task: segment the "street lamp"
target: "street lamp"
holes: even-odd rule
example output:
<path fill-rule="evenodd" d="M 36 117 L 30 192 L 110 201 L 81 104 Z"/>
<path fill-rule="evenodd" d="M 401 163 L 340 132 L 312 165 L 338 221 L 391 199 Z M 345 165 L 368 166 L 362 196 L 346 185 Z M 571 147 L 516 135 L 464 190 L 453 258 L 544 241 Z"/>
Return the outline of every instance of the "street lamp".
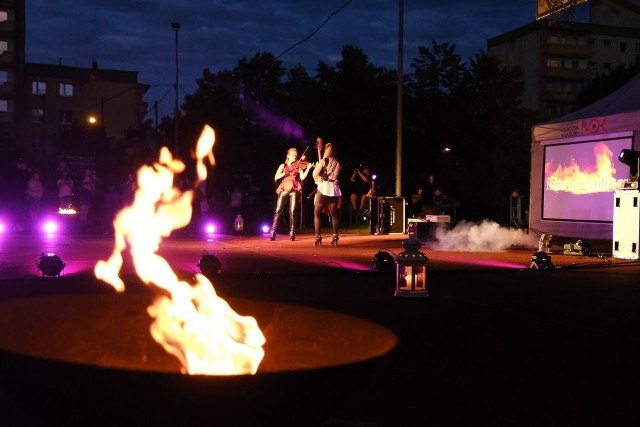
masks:
<path fill-rule="evenodd" d="M 179 97 L 178 93 L 179 81 L 179 73 L 178 50 L 178 34 L 180 30 L 181 26 L 179 22 L 172 22 L 171 26 L 175 33 L 175 79 L 174 90 L 175 94 L 174 111 L 174 155 L 177 156 L 178 154 L 178 133 L 179 103 L 178 101 Z"/>

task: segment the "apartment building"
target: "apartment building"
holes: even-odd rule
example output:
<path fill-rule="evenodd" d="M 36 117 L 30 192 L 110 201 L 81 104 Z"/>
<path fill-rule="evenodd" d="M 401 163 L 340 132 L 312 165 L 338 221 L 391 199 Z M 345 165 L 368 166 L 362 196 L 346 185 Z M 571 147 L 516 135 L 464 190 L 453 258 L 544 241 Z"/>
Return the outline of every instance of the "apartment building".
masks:
<path fill-rule="evenodd" d="M 45 162 L 55 156 L 75 153 L 60 153 L 57 142 L 69 134 L 71 128 L 80 129 L 84 126 L 99 128 L 104 141 L 122 137 L 124 130 L 137 127 L 144 119 L 147 109 L 143 97 L 150 86 L 138 82 L 138 72 L 132 71 L 101 69 L 95 60 L 87 59 L 87 68 L 67 66 L 63 64 L 38 64 L 25 62 L 25 35 L 27 31 L 25 19 L 25 0 L 0 0 L 0 144 L 39 163 Z"/>
<path fill-rule="evenodd" d="M 522 68 L 525 87 L 524 106 L 545 114 L 550 118 L 565 115 L 575 109 L 579 90 L 594 77 L 622 64 L 631 65 L 640 61 L 640 0 L 615 2 L 599 0 L 589 0 L 589 22 L 564 21 L 551 18 L 540 19 L 521 27 L 489 39 L 487 43 L 487 54 L 497 56 L 505 66 L 516 66 Z"/>

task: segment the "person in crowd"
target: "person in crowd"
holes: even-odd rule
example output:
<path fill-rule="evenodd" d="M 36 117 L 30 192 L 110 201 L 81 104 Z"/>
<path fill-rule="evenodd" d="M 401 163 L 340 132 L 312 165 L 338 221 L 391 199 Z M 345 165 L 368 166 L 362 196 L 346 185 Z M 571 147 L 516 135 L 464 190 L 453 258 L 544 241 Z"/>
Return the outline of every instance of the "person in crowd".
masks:
<path fill-rule="evenodd" d="M 112 223 L 117 213 L 122 207 L 121 200 L 121 195 L 119 190 L 117 186 L 114 181 L 113 177 L 108 177 L 107 181 L 105 194 L 104 201 L 104 208 L 106 212 L 105 219 L 108 223 Z"/>
<path fill-rule="evenodd" d="M 371 196 L 373 182 L 369 167 L 362 167 L 360 168 L 354 168 L 353 172 L 350 178 L 351 186 L 351 190 L 350 199 L 352 211 L 356 212 L 364 210 L 367 201 Z"/>
<path fill-rule="evenodd" d="M 73 179 L 69 176 L 69 172 L 67 169 L 63 169 L 60 177 L 57 181 L 58 194 L 59 206 L 60 209 L 68 209 L 72 205 L 73 199 L 74 183 Z"/>
<path fill-rule="evenodd" d="M 375 182 L 372 176 L 369 168 L 365 166 L 360 168 L 355 168 L 350 179 L 351 183 L 353 184 L 352 188 L 352 192 L 350 196 L 352 211 L 367 214 L 368 212 L 367 204 L 369 200 L 375 197 Z"/>
<path fill-rule="evenodd" d="M 103 210 L 104 204 L 104 191 L 102 179 L 98 177 L 96 170 L 86 168 L 82 180 L 81 185 L 88 182 L 91 194 L 91 204 L 90 209 L 92 216 L 104 214 Z"/>
<path fill-rule="evenodd" d="M 425 212 L 431 212 L 433 209 L 436 202 L 436 192 L 441 191 L 436 185 L 434 174 L 430 174 L 426 182 L 418 186 L 415 192 L 411 197 L 411 202 L 410 213 L 415 217 L 420 216 Z"/>
<path fill-rule="evenodd" d="M 7 168 L 5 176 L 2 177 L 2 181 L 0 185 L 1 194 L 5 194 L 2 198 L 2 203 L 0 203 L 0 213 L 11 218 L 11 226 L 14 231 L 24 231 L 27 225 L 26 222 L 29 217 L 29 209 L 28 202 L 25 197 L 25 188 L 27 188 L 27 184 L 32 177 L 33 172 L 33 168 L 28 165 L 27 161 L 23 158 L 18 158 L 15 162 L 15 167 L 11 167 Z"/>
<path fill-rule="evenodd" d="M 276 237 L 278 223 L 285 208 L 288 202 L 289 214 L 289 223 L 290 227 L 289 238 L 293 242 L 295 239 L 295 229 L 297 208 L 302 196 L 303 181 L 307 176 L 313 165 L 306 162 L 302 163 L 298 158 L 298 152 L 296 148 L 288 148 L 285 161 L 279 165 L 274 176 L 274 181 L 277 185 L 276 190 L 276 202 L 274 210 L 274 215 L 269 237 L 273 241 Z"/>
<path fill-rule="evenodd" d="M 34 170 L 29 181 L 27 182 L 26 193 L 29 209 L 29 216 L 33 226 L 36 224 L 42 210 L 42 202 L 44 195 L 45 189 L 40 177 L 40 173 L 36 170 Z"/>
<path fill-rule="evenodd" d="M 321 159 L 317 163 L 313 171 L 313 177 L 318 187 L 314 200 L 314 216 L 315 246 L 321 246 L 322 242 L 321 229 L 322 219 L 321 215 L 325 210 L 330 216 L 333 232 L 331 246 L 337 246 L 339 238 L 339 220 L 338 209 L 342 194 L 340 188 L 338 179 L 341 169 L 341 163 L 337 160 L 335 146 L 331 143 L 327 143 L 324 148 L 324 152 Z M 321 147 L 323 142 L 319 137 L 318 141 Z"/>
<path fill-rule="evenodd" d="M 136 175 L 133 173 L 128 173 L 126 178 L 120 186 L 120 200 L 122 207 L 127 207 L 133 204 L 135 197 L 135 193 L 138 187 L 136 179 Z"/>
<path fill-rule="evenodd" d="M 93 193 L 91 189 L 91 184 L 89 180 L 84 180 L 81 185 L 78 194 L 78 202 L 80 206 L 80 223 L 87 223 L 91 205 L 93 198 Z"/>

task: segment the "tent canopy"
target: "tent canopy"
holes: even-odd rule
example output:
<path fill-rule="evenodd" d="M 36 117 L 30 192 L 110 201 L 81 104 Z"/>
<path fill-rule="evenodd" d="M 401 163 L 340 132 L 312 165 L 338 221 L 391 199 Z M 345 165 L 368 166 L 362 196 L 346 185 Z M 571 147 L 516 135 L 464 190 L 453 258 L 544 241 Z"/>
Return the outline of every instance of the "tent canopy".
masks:
<path fill-rule="evenodd" d="M 557 164 L 552 163 L 554 159 L 544 157 L 553 151 L 550 146 L 564 146 L 568 150 L 575 150 L 570 161 L 586 156 L 583 150 L 592 150 L 603 145 L 617 149 L 622 146 L 636 150 L 640 143 L 640 73 L 622 87 L 603 99 L 567 115 L 532 127 L 530 201 L 529 222 L 531 230 L 541 234 L 545 232 L 560 236 L 582 239 L 612 240 L 613 230 L 613 189 L 605 194 L 596 202 L 587 195 L 566 194 L 566 200 L 556 194 L 548 195 L 555 190 L 549 184 L 548 175 Z M 582 213 L 565 217 L 550 215 L 548 211 L 554 211 L 552 203 L 566 204 L 569 209 L 586 201 L 594 208 L 596 204 L 602 204 L 603 199 L 605 204 L 609 203 L 606 214 L 596 218 Z M 622 165 L 617 159 L 619 152 L 606 152 L 609 165 L 612 169 L 617 169 L 618 176 L 628 170 L 626 165 Z M 592 165 L 581 167 L 575 164 L 571 166 L 581 171 L 583 176 L 591 172 Z M 597 162 L 595 153 L 589 152 L 593 164 Z M 563 172 L 569 171 L 569 165 L 563 165 Z M 585 211 L 590 208 L 579 207 Z"/>

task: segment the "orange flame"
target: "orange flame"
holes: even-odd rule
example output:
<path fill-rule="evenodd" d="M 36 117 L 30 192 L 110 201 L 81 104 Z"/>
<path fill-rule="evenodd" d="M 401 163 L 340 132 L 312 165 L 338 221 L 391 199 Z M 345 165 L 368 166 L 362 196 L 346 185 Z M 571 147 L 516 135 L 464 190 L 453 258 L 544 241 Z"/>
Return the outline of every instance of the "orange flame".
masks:
<path fill-rule="evenodd" d="M 173 186 L 174 174 L 184 171 L 185 166 L 181 161 L 174 159 L 167 147 L 160 150 L 159 161 L 152 166 L 142 166 L 138 172 L 138 186 L 133 203 L 118 213 L 114 221 L 115 237 L 115 248 L 108 261 L 100 260 L 94 270 L 96 277 L 110 284 L 120 293 L 126 288 L 118 275 L 123 263 L 122 252 L 129 247 L 137 274 L 146 285 L 152 284 L 166 291 L 169 296 L 158 297 L 148 309 L 148 313 L 154 320 L 150 327 L 151 335 L 168 352 L 181 360 L 183 373 L 212 375 L 255 374 L 264 356 L 263 346 L 266 340 L 254 317 L 238 315 L 223 299 L 218 297 L 211 282 L 202 274 L 196 274 L 194 286 L 179 280 L 165 259 L 157 254 L 162 238 L 169 236 L 172 231 L 189 224 L 192 212 L 193 189 L 183 192 Z M 203 158 L 208 157 L 211 164 L 215 164 L 212 151 L 216 135 L 211 127 L 205 126 L 197 145 L 196 151 L 198 183 L 205 179 L 208 173 Z"/>
<path fill-rule="evenodd" d="M 563 192 L 567 192 L 575 194 L 588 194 L 600 192 L 612 192 L 617 188 L 615 175 L 616 170 L 611 159 L 613 154 L 609 148 L 603 143 L 598 143 L 594 149 L 596 164 L 595 170 L 583 170 L 577 163 L 573 157 L 568 166 L 559 165 L 552 171 L 553 164 L 549 161 L 545 166 L 545 176 L 547 176 L 546 188 L 552 191 Z"/>

